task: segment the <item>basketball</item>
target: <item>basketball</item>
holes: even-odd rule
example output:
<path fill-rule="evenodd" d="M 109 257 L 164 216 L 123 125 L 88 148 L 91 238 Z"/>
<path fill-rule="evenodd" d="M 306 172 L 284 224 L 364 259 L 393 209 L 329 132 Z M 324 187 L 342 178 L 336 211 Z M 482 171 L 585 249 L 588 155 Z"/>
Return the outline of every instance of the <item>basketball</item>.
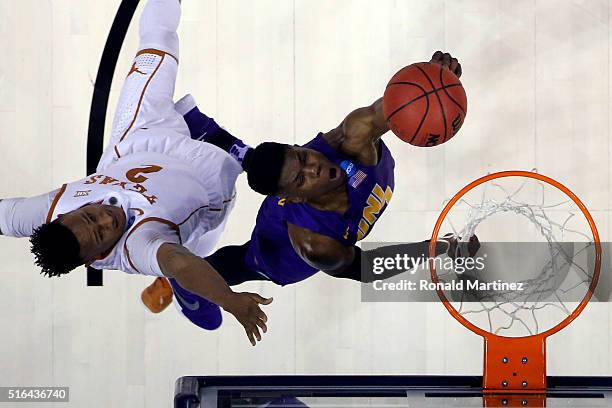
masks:
<path fill-rule="evenodd" d="M 444 143 L 451 139 L 460 129 L 464 121 L 467 110 L 467 100 L 465 91 L 458 77 L 448 69 L 437 63 L 421 62 L 404 67 L 393 76 L 386 87 L 383 98 L 383 113 L 389 128 L 402 140 L 415 146 L 430 147 Z"/>

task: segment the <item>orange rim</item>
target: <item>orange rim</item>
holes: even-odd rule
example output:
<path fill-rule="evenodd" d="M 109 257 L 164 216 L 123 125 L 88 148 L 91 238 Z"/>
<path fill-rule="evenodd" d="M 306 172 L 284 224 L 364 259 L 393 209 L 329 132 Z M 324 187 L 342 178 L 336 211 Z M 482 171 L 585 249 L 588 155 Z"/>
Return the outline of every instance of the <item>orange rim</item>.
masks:
<path fill-rule="evenodd" d="M 555 187 L 570 197 L 579 208 L 589 224 L 595 246 L 595 262 L 593 278 L 585 296 L 576 309 L 562 321 L 553 327 L 541 333 L 523 337 L 521 338 L 536 337 L 545 338 L 567 327 L 584 309 L 591 298 L 597 285 L 600 273 L 601 263 L 601 246 L 600 239 L 596 225 L 588 209 L 574 193 L 562 184 L 555 180 L 540 174 L 526 171 L 504 171 L 490 174 L 473 181 L 461 189 L 446 205 L 438 217 L 432 233 L 429 249 L 429 263 L 432 280 L 436 285 L 439 281 L 435 269 L 434 257 L 435 259 L 435 248 L 441 226 L 450 210 L 467 192 L 484 183 L 492 180 L 510 177 L 521 177 L 539 180 Z M 511 337 L 501 336 L 487 331 L 476 326 L 459 313 L 450 303 L 441 289 L 436 289 L 438 295 L 446 308 L 453 317 L 464 326 L 473 332 L 478 334 L 485 338 L 515 339 L 520 337 Z"/>

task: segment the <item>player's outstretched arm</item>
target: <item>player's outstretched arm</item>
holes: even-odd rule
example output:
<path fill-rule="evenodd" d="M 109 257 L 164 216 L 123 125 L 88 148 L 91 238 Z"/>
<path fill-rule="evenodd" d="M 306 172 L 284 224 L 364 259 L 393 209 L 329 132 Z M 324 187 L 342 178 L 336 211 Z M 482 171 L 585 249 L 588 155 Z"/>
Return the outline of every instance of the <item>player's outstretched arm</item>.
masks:
<path fill-rule="evenodd" d="M 242 324 L 252 345 L 261 340 L 260 327 L 264 334 L 267 330 L 267 315 L 261 310 L 259 305 L 269 305 L 273 299 L 266 299 L 257 294 L 245 292 L 239 293 L 233 292 L 225 281 L 213 267 L 205 260 L 193 254 L 183 246 L 176 244 L 165 243 L 158 249 L 157 258 L 160 269 L 165 276 L 176 279 L 180 286 L 185 289 L 209 300 L 235 316 L 238 321 Z"/>
<path fill-rule="evenodd" d="M 371 150 L 373 142 L 379 139 L 388 129 L 383 113 L 381 97 L 369 106 L 359 108 L 349 113 L 339 126 L 324 135 L 325 138 L 330 145 L 340 150 L 345 154 L 356 157 L 361 157 L 368 148 Z"/>
<path fill-rule="evenodd" d="M 316 233 L 304 228 L 288 223 L 288 231 L 290 240 L 295 251 L 304 261 L 314 268 L 318 269 L 332 275 L 337 271 L 341 270 L 350 265 L 353 260 L 355 255 L 353 247 L 348 247 L 330 237 Z"/>
<path fill-rule="evenodd" d="M 357 246 L 346 246 L 334 239 L 288 223 L 289 236 L 293 247 L 297 254 L 307 263 L 314 268 L 318 269 L 334 277 L 349 279 L 361 282 L 372 282 L 376 280 L 384 280 L 405 272 L 415 266 L 410 263 L 420 258 L 425 260 L 429 255 L 429 241 L 401 244 L 383 247 L 368 251 L 363 251 Z M 373 257 L 389 257 L 393 258 L 398 254 L 406 254 L 409 261 L 406 269 L 400 269 L 387 270 L 380 274 L 376 274 L 367 267 L 362 271 L 361 265 L 364 261 L 371 266 Z M 436 256 L 446 253 L 456 248 L 456 242 L 446 236 L 438 242 L 436 249 Z M 480 245 L 476 237 L 471 248 L 475 253 Z M 471 252 L 469 256 L 473 256 Z"/>
<path fill-rule="evenodd" d="M 349 113 L 339 126 L 324 135 L 329 144 L 337 148 L 347 155 L 357 157 L 366 162 L 375 161 L 376 151 L 372 149 L 372 143 L 376 141 L 389 130 L 383 112 L 383 98 L 381 97 L 375 101 L 369 106 L 359 108 Z M 436 51 L 432 56 L 430 62 L 439 64 L 452 71 L 457 77 L 461 77 L 462 71 L 461 66 L 456 58 L 452 57 L 449 53 L 444 53 L 441 51 Z"/>
<path fill-rule="evenodd" d="M 0 199 L 0 235 L 15 237 L 29 237 L 37 227 L 45 223 L 50 204 L 50 193 L 46 193 L 41 195 L 28 198 L 10 198 Z"/>

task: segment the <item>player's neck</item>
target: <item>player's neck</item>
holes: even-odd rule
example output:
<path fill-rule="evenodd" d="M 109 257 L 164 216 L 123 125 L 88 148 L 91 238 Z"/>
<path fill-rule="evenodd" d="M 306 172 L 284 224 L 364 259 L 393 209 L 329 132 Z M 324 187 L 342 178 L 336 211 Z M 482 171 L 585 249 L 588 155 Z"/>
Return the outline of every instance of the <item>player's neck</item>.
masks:
<path fill-rule="evenodd" d="M 331 211 L 343 214 L 349 209 L 349 202 L 346 187 L 346 183 L 343 183 L 335 189 L 325 194 L 312 199 L 307 200 L 308 204 L 317 209 L 324 211 Z"/>

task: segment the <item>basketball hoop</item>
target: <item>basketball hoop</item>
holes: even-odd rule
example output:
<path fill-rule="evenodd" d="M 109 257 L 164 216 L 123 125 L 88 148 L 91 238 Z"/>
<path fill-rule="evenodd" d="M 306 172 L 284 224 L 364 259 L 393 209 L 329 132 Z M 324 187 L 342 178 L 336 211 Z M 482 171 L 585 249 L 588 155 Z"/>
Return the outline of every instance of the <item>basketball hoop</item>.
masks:
<path fill-rule="evenodd" d="M 468 240 L 480 222 L 494 214 L 502 212 L 513 214 L 524 215 L 550 243 L 556 243 L 551 230 L 557 227 L 562 235 L 567 231 L 566 222 L 551 222 L 546 212 L 551 206 L 546 205 L 543 193 L 545 188 L 553 188 L 568 197 L 567 203 L 577 206 L 587 222 L 585 230 L 589 236 L 590 245 L 594 245 L 594 255 L 595 259 L 593 271 L 588 273 L 588 286 L 582 299 L 572 311 L 568 311 L 562 320 L 543 331 L 517 337 L 502 336 L 475 324 L 453 305 L 442 289 L 436 288 L 438 295 L 446 308 L 454 318 L 466 328 L 484 338 L 484 358 L 483 389 L 484 393 L 545 393 L 547 385 L 546 370 L 546 339 L 569 325 L 583 310 L 591 298 L 598 282 L 601 265 L 601 247 L 599 235 L 594 220 L 586 207 L 576 195 L 562 184 L 550 178 L 534 172 L 520 171 L 505 171 L 487 175 L 470 183 L 459 191 L 445 206 L 438 218 L 433 230 L 429 249 L 431 278 L 434 283 L 440 283 L 440 278 L 436 272 L 434 263 L 436 243 L 443 223 L 451 210 L 467 193 L 484 184 L 493 181 L 497 183 L 505 179 L 514 178 L 522 183 L 520 189 L 526 182 L 534 182 L 542 186 L 542 199 L 534 203 L 522 202 L 515 199 L 516 190 L 505 195 L 505 199 L 491 201 L 484 196 L 479 204 L 471 206 L 468 227 L 462 230 L 463 236 L 459 235 L 461 240 Z M 527 308 L 525 303 L 509 304 L 516 309 Z"/>

